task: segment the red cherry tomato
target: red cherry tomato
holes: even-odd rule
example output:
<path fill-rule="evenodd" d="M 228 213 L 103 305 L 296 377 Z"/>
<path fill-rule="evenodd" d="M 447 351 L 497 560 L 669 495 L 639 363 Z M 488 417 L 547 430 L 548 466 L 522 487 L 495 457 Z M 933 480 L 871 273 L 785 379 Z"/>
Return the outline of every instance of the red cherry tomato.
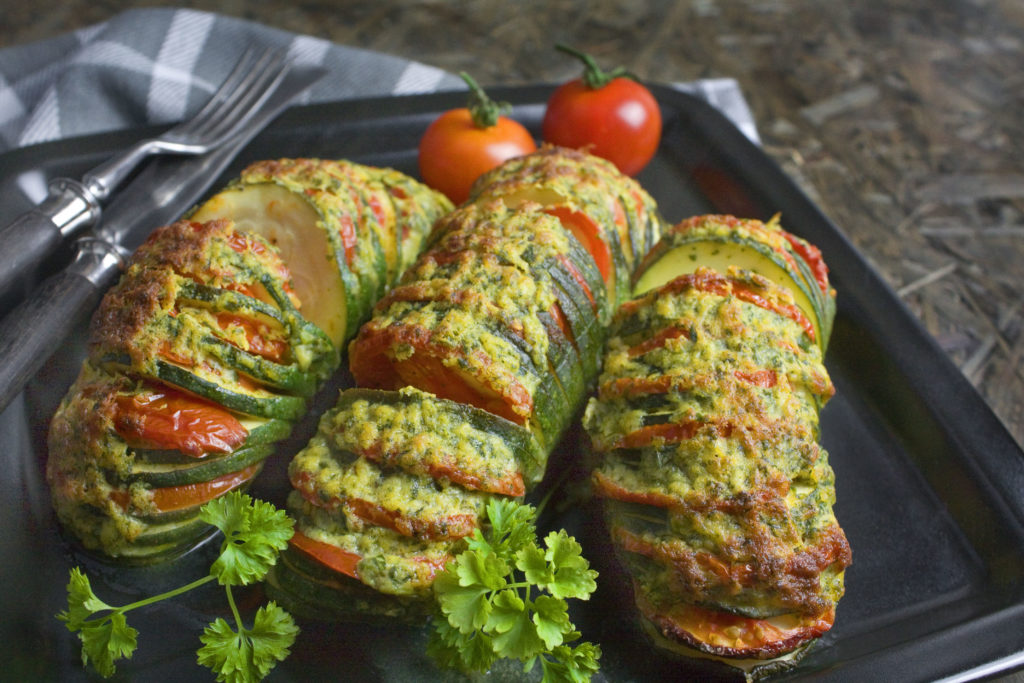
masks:
<path fill-rule="evenodd" d="M 421 178 L 426 184 L 443 193 L 457 205 L 468 199 L 472 185 L 480 175 L 510 158 L 536 151 L 536 143 L 525 127 L 513 119 L 500 115 L 499 108 L 466 74 L 461 74 L 471 87 L 471 100 L 469 106 L 444 112 L 427 128 L 419 144 L 419 167 Z"/>
<path fill-rule="evenodd" d="M 557 88 L 548 101 L 542 128 L 543 139 L 550 143 L 566 147 L 582 149 L 613 162 L 623 174 L 635 175 L 647 165 L 657 150 L 661 138 L 662 120 L 658 103 L 647 88 L 631 78 L 621 75 L 624 71 L 618 69 L 606 74 L 600 70 L 589 55 L 558 45 L 560 50 L 570 53 L 584 61 L 586 68 L 583 77 L 568 82 Z"/>

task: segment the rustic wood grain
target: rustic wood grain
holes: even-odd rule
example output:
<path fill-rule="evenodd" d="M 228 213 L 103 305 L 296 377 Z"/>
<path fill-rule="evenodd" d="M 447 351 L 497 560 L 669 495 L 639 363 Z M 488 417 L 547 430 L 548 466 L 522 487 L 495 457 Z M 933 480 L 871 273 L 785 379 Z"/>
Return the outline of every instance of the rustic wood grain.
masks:
<path fill-rule="evenodd" d="M 416 59 L 453 71 L 468 70 L 484 85 L 560 80 L 577 74 L 576 64 L 551 50 L 555 41 L 567 42 L 594 55 L 603 65 L 625 64 L 646 80 L 670 82 L 706 77 L 732 77 L 739 81 L 751 105 L 767 150 L 865 254 L 960 367 L 1019 442 L 1024 442 L 1024 287 L 1024 4 L 1016 0 L 893 0 L 864 3 L 824 3 L 819 0 L 621 0 L 420 0 L 350 0 L 339 4 L 310 0 L 222 0 L 179 4 L 244 17 L 292 31 Z M 67 0 L 41 8 L 31 3 L 6 3 L 0 47 L 36 40 L 102 20 L 136 3 L 125 0 Z"/>

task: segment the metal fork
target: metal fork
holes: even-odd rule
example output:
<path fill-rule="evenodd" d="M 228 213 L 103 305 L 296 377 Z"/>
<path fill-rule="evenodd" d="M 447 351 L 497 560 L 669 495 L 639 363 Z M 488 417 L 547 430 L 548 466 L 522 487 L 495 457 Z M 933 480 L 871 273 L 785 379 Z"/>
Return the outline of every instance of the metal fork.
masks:
<path fill-rule="evenodd" d="M 284 51 L 271 49 L 258 52 L 251 49 L 245 52 L 223 83 L 198 113 L 155 138 L 142 141 L 84 175 L 81 182 L 68 178 L 55 178 L 49 184 L 49 197 L 0 231 L 0 300 L 17 284 L 24 283 L 41 261 L 63 243 L 97 221 L 101 213 L 101 204 L 146 157 L 157 154 L 203 155 L 224 144 L 245 130 L 246 125 L 279 84 L 290 67 Z"/>
<path fill-rule="evenodd" d="M 123 153 L 85 174 L 82 181 L 90 193 L 98 200 L 103 201 L 145 157 L 159 153 L 196 155 L 205 154 L 226 141 L 242 127 L 256 109 L 280 81 L 286 71 L 287 63 L 285 54 L 279 50 L 266 50 L 258 55 L 250 48 L 244 53 L 227 78 L 202 109 L 191 118 L 177 125 L 156 138 L 141 141 Z"/>

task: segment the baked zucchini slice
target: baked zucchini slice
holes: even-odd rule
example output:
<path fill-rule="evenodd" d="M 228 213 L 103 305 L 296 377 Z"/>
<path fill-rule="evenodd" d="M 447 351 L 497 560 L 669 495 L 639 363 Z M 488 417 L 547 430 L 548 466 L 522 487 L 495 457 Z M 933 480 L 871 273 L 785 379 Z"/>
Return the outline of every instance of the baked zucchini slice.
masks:
<path fill-rule="evenodd" d="M 324 172 L 318 182 L 316 168 L 311 164 L 305 168 L 257 166 L 246 170 L 240 179 L 201 205 L 191 216 L 192 220 L 205 221 L 217 218 L 230 218 L 244 231 L 260 235 L 277 248 L 294 273 L 294 289 L 300 300 L 311 302 L 304 306 L 303 315 L 326 332 L 338 348 L 362 320 L 373 300 L 372 295 L 378 284 L 384 257 L 376 244 L 360 246 L 354 220 L 356 209 L 348 192 L 327 189 L 331 183 L 330 176 Z M 312 193 L 304 193 L 307 185 Z"/>
<path fill-rule="evenodd" d="M 344 515 L 349 526 L 369 524 L 394 530 L 402 535 L 434 541 L 454 540 L 470 535 L 477 528 L 484 509 L 486 496 L 450 483 L 445 479 L 388 470 L 380 467 L 372 460 L 331 449 L 323 439 L 314 436 L 308 445 L 292 459 L 289 469 L 291 485 L 313 504 Z"/>
<path fill-rule="evenodd" d="M 350 528 L 343 514 L 309 502 L 296 490 L 289 494 L 288 509 L 295 520 L 295 533 L 289 545 L 339 575 L 352 578 L 383 594 L 422 599 L 429 596 L 434 577 L 442 570 L 459 546 L 448 540 L 441 541 L 424 539 L 402 534 L 392 529 L 376 525 L 362 524 Z"/>
<path fill-rule="evenodd" d="M 243 447 L 222 456 L 213 455 L 198 459 L 187 457 L 179 457 L 179 462 L 156 462 L 144 459 L 136 452 L 136 457 L 133 463 L 129 482 L 140 481 L 154 488 L 169 487 L 198 484 L 216 479 L 230 473 L 242 470 L 267 458 L 273 451 L 272 444 L 262 444 Z"/>
<path fill-rule="evenodd" d="M 521 426 L 470 405 L 444 399 L 411 387 L 406 387 L 398 391 L 386 391 L 362 388 L 349 389 L 342 392 L 335 406 L 320 419 L 318 434 L 325 440 L 332 452 L 346 452 L 413 474 L 449 480 L 468 489 L 517 497 L 524 494 L 527 486 L 536 483 L 541 476 L 545 457 L 535 436 Z"/>
<path fill-rule="evenodd" d="M 473 256 L 488 254 L 504 264 L 511 265 L 541 281 L 557 272 L 579 283 L 599 319 L 605 324 L 610 320 L 613 301 L 593 260 L 576 238 L 555 219 L 532 203 L 514 210 L 499 199 L 464 205 L 445 217 L 435 226 L 423 256 L 439 263 L 462 258 L 467 251 Z"/>
<path fill-rule="evenodd" d="M 299 532 L 295 539 L 281 554 L 278 562 L 267 575 L 264 585 L 269 598 L 287 607 L 295 616 L 329 622 L 354 621 L 364 624 L 368 621 L 392 622 L 396 620 L 420 624 L 429 615 L 430 603 L 425 600 L 381 593 L 346 574 L 331 569 L 329 563 L 345 556 L 337 549 L 325 543 L 310 541 Z M 355 574 L 354 566 L 350 571 Z"/>
<path fill-rule="evenodd" d="M 824 291 L 804 258 L 793 249 L 791 240 L 797 239 L 784 231 L 773 221 L 766 224 L 752 219 L 739 219 L 729 216 L 699 216 L 681 222 L 665 232 L 663 238 L 647 255 L 634 274 L 633 295 L 640 295 L 681 275 L 693 273 L 701 265 L 722 273 L 732 266 L 762 275 L 791 293 L 796 304 L 813 326 L 812 337 L 825 351 L 835 312 L 834 297 L 829 292 L 826 278 Z"/>
<path fill-rule="evenodd" d="M 376 169 L 342 161 L 311 159 L 285 159 L 255 163 L 245 169 L 237 180 L 195 210 L 192 219 L 230 218 L 246 231 L 261 235 L 277 248 L 293 273 L 295 293 L 306 303 L 302 315 L 325 331 L 338 348 L 342 347 L 420 245 L 435 218 L 451 206 L 443 196 L 390 169 Z"/>

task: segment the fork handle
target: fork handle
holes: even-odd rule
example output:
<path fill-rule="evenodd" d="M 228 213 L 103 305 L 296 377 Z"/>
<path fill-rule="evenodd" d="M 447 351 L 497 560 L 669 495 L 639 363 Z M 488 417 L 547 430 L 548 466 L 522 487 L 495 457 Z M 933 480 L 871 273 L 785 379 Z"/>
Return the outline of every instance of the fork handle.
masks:
<path fill-rule="evenodd" d="M 100 213 L 100 205 L 96 198 L 82 183 L 68 178 L 57 178 L 50 182 L 48 196 L 43 202 L 0 230 L 0 298 L 4 297 L 19 284 L 24 284 L 43 260 L 57 249 L 60 244 L 96 221 Z"/>
<path fill-rule="evenodd" d="M 124 255 L 115 247 L 101 240 L 86 238 L 80 241 L 80 247 L 75 260 L 65 269 L 46 280 L 32 295 L 5 318 L 0 326 L 0 414 L 5 409 L 56 350 L 62 346 L 69 333 L 95 308 L 103 292 L 115 279 L 123 263 Z"/>
<path fill-rule="evenodd" d="M 90 192 L 99 200 L 105 200 L 127 177 L 132 171 L 136 169 L 141 161 L 152 154 L 158 149 L 154 140 L 142 140 L 123 152 L 97 166 L 83 176 L 83 182 Z"/>

